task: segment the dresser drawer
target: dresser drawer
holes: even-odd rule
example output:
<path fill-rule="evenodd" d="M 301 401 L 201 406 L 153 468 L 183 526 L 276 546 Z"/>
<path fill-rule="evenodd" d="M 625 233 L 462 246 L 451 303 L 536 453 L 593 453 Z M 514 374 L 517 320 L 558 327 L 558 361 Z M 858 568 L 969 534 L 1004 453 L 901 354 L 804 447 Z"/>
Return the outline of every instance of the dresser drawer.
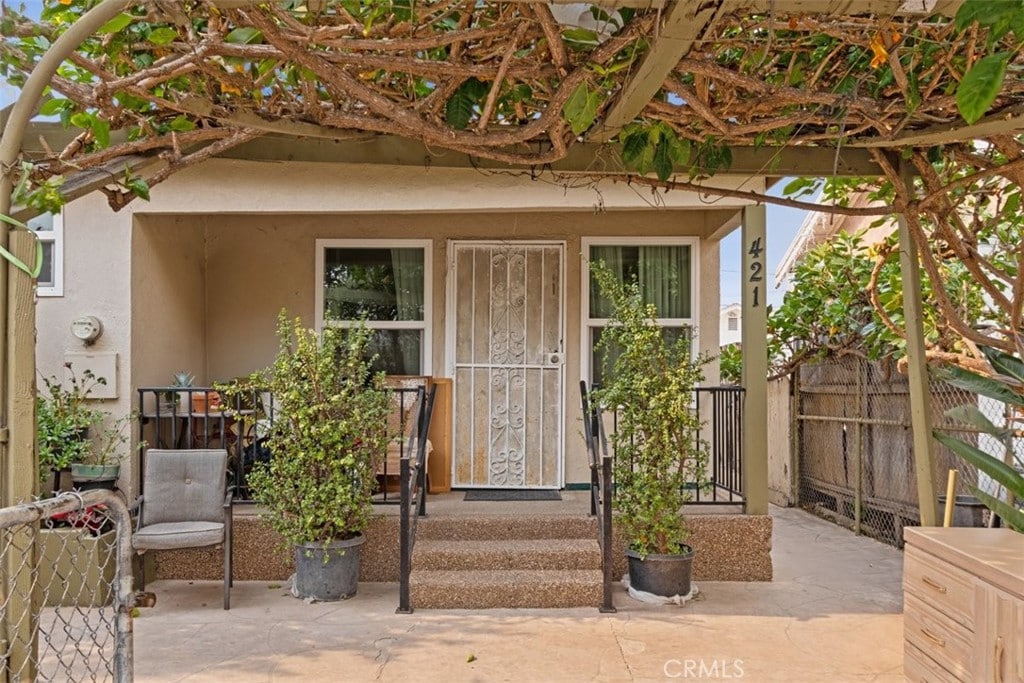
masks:
<path fill-rule="evenodd" d="M 926 654 L 943 669 L 952 673 L 954 677 L 968 679 L 973 655 L 972 632 L 964 626 L 955 622 L 947 616 L 939 612 L 910 594 L 905 594 L 904 611 L 904 633 L 905 643 L 909 643 Z"/>
<path fill-rule="evenodd" d="M 904 650 L 904 675 L 906 680 L 915 683 L 956 683 L 969 680 L 965 678 L 960 678 L 940 667 L 923 652 L 911 644 L 907 643 Z"/>
<path fill-rule="evenodd" d="M 911 546 L 907 546 L 904 557 L 904 593 L 917 597 L 925 603 L 932 606 L 957 622 L 967 627 L 968 631 L 973 631 L 974 625 L 973 607 L 974 601 L 974 580 L 969 574 Z"/>

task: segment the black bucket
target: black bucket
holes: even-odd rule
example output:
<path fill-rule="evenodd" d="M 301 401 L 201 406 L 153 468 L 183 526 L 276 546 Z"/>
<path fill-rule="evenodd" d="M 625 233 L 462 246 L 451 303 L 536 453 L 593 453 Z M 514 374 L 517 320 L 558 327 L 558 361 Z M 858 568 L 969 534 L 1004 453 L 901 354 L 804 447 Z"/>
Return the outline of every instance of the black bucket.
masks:
<path fill-rule="evenodd" d="M 665 597 L 671 597 L 676 595 L 687 596 L 691 590 L 692 565 L 695 553 L 691 547 L 685 544 L 681 546 L 684 552 L 676 555 L 662 554 L 650 554 L 642 559 L 638 553 L 627 549 L 630 585 L 633 589 Z"/>
<path fill-rule="evenodd" d="M 984 518 L 985 506 L 978 498 L 968 495 L 956 495 L 954 501 L 954 510 L 951 525 L 957 527 L 985 527 Z M 938 498 L 940 519 L 944 520 L 946 496 L 941 494 Z"/>

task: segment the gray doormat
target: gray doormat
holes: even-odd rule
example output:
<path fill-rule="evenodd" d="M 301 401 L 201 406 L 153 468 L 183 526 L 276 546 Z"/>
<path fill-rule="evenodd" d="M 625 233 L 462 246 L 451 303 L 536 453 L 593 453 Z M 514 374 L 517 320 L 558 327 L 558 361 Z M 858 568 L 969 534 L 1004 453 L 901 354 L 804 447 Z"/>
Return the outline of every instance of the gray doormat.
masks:
<path fill-rule="evenodd" d="M 556 490 L 515 490 L 493 489 L 478 489 L 465 491 L 464 501 L 468 502 L 481 501 L 497 502 L 512 501 L 558 501 L 562 500 L 560 492 Z"/>

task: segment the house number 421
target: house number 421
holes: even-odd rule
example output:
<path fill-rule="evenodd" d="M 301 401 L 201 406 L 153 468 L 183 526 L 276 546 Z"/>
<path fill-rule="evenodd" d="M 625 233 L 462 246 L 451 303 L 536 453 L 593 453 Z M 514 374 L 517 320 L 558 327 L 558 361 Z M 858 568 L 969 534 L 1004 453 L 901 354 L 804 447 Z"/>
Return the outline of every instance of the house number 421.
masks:
<path fill-rule="evenodd" d="M 754 309 L 760 306 L 760 284 L 763 279 L 763 254 L 764 250 L 761 237 L 757 237 L 751 242 L 748 253 L 751 258 L 749 265 L 750 274 L 748 280 L 750 283 L 754 283 L 752 290 L 752 301 L 751 305 Z"/>

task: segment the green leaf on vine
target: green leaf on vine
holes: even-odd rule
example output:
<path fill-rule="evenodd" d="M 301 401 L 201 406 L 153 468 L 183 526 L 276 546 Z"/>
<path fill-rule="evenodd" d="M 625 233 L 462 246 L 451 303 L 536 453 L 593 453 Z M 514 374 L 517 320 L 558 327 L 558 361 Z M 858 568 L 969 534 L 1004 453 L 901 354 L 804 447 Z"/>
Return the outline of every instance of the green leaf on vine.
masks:
<path fill-rule="evenodd" d="M 134 21 L 134 17 L 132 15 L 125 13 L 121 13 L 99 28 L 96 32 L 98 34 L 107 34 L 120 32 Z"/>
<path fill-rule="evenodd" d="M 187 132 L 195 129 L 195 124 L 183 115 L 179 115 L 171 121 L 169 125 L 171 130 L 178 132 Z"/>
<path fill-rule="evenodd" d="M 110 143 L 110 124 L 108 120 L 97 117 L 94 117 L 91 124 L 91 130 L 96 143 L 102 148 L 108 147 Z"/>
<path fill-rule="evenodd" d="M 668 139 L 662 138 L 658 143 L 653 156 L 653 168 L 659 180 L 664 182 L 672 175 L 673 167 L 670 150 L 670 143 Z"/>
<path fill-rule="evenodd" d="M 56 98 L 58 99 L 51 99 L 43 103 L 43 104 L 39 109 L 39 114 L 43 116 L 51 116 L 60 112 L 72 104 L 68 99 Z"/>
<path fill-rule="evenodd" d="M 168 27 L 163 27 L 153 30 L 148 37 L 149 42 L 155 45 L 165 45 L 170 43 L 178 37 L 177 31 Z"/>
<path fill-rule="evenodd" d="M 475 78 L 471 78 L 463 82 L 448 101 L 446 105 L 445 116 L 447 123 L 456 130 L 464 130 L 469 124 L 474 114 L 475 108 L 479 103 L 480 99 L 485 96 L 488 91 L 487 85 Z"/>
<path fill-rule="evenodd" d="M 586 131 L 594 122 L 602 96 L 600 91 L 591 91 L 585 83 L 581 83 L 573 92 L 563 108 L 563 115 L 570 125 L 574 135 L 579 135 Z"/>
<path fill-rule="evenodd" d="M 961 115 L 968 124 L 973 124 L 982 117 L 989 108 L 1000 91 L 1004 80 L 1007 65 L 1011 52 L 999 52 L 980 59 L 967 71 L 956 90 L 956 102 Z"/>
<path fill-rule="evenodd" d="M 257 29 L 250 27 L 238 27 L 229 32 L 224 38 L 225 42 L 233 44 L 254 44 L 262 41 L 262 33 Z"/>

